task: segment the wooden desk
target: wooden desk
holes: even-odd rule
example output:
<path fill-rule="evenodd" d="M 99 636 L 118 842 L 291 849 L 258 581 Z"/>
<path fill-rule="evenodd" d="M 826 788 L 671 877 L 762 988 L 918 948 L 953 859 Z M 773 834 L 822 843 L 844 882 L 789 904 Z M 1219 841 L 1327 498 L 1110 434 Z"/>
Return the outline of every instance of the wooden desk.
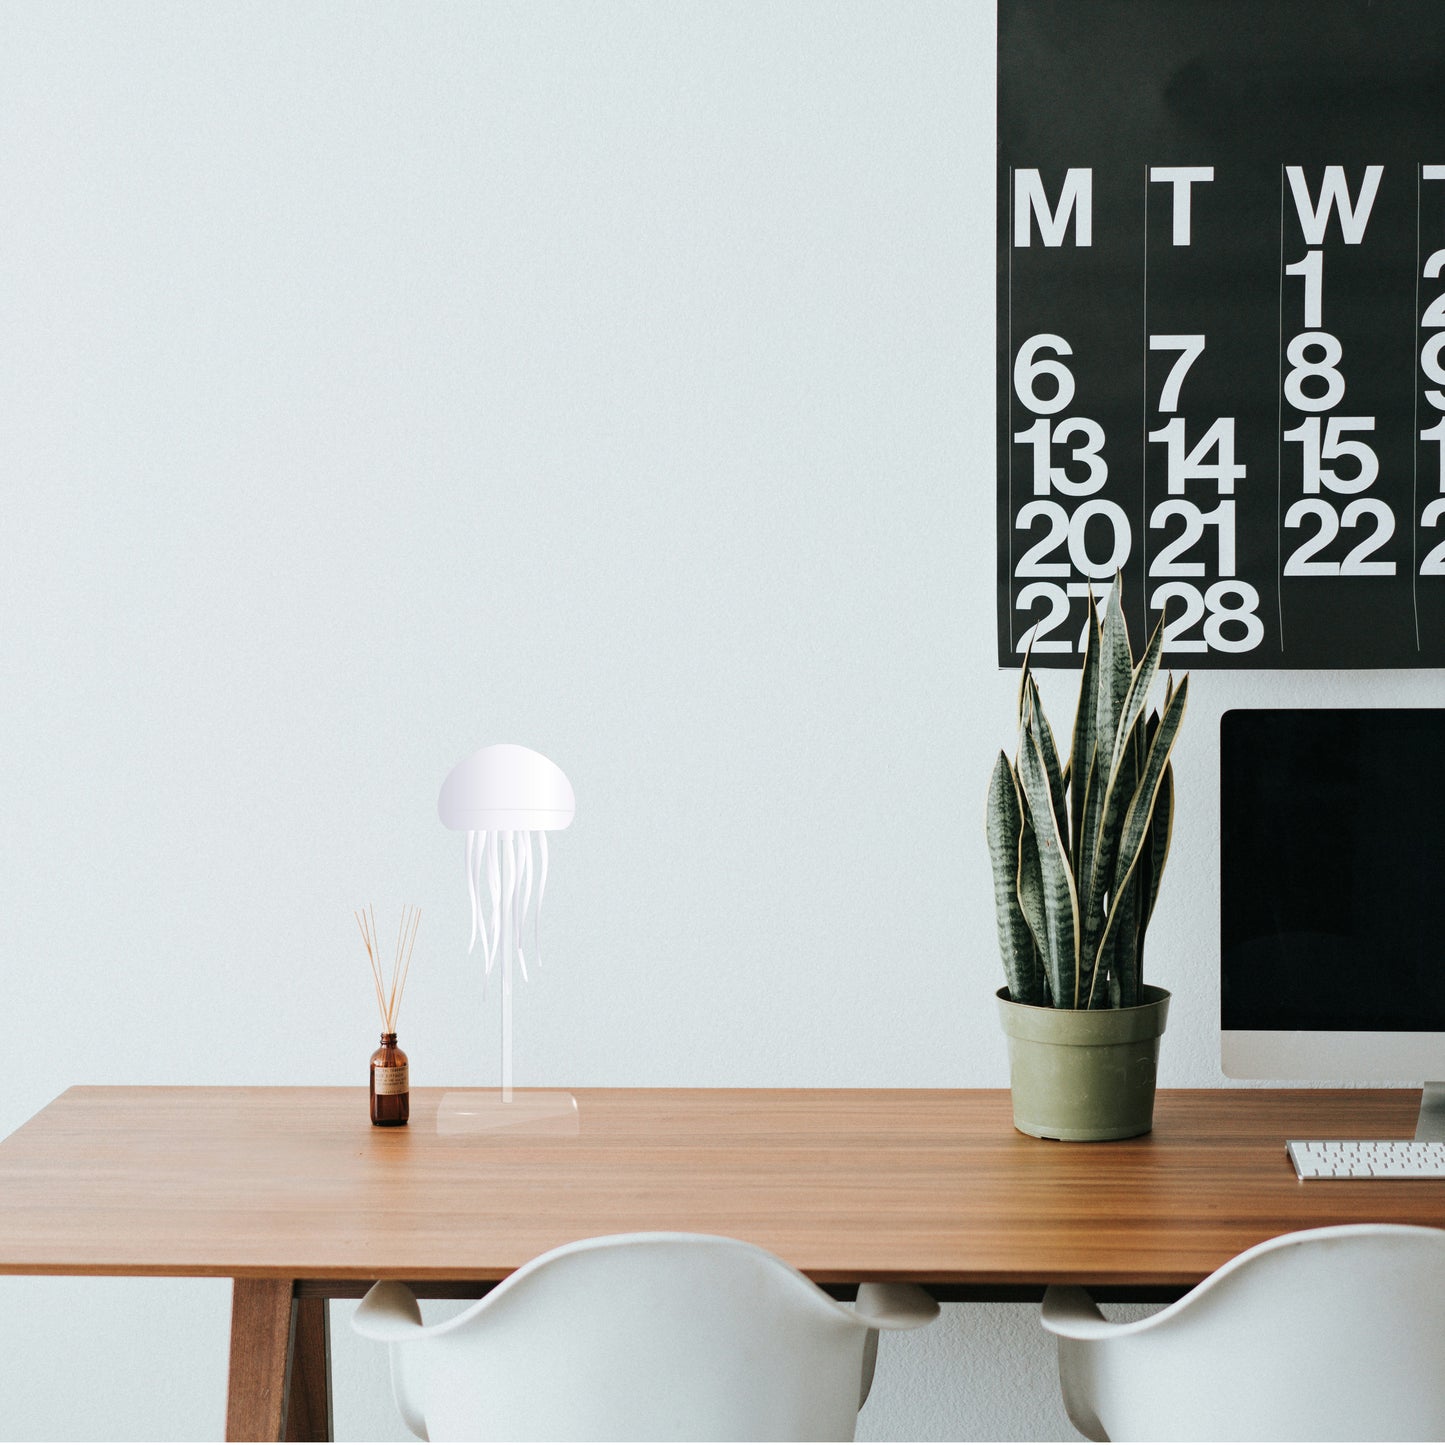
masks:
<path fill-rule="evenodd" d="M 360 1294 L 377 1277 L 407 1279 L 422 1293 L 478 1292 L 537 1254 L 576 1237 L 668 1228 L 741 1236 L 773 1251 L 824 1285 L 899 1278 L 926 1284 L 946 1299 L 1034 1299 L 1049 1281 L 1087 1284 L 1114 1298 L 1171 1298 L 1242 1249 L 1288 1229 L 1368 1220 L 1445 1225 L 1445 1183 L 1426 1181 L 1297 1182 L 1283 1147 L 1287 1137 L 1410 1137 L 1419 1101 L 1415 1091 L 1202 1090 L 1161 1092 L 1152 1135 L 1113 1144 L 1062 1144 L 1029 1139 L 1012 1130 L 1007 1091 L 580 1090 L 581 1136 L 571 1139 L 437 1135 L 438 1090 L 414 1091 L 409 1128 L 372 1129 L 364 1089 L 72 1088 L 0 1145 L 0 1273 L 230 1277 L 235 1280 L 227 1438 L 324 1439 L 330 1430 L 325 1298 Z"/>

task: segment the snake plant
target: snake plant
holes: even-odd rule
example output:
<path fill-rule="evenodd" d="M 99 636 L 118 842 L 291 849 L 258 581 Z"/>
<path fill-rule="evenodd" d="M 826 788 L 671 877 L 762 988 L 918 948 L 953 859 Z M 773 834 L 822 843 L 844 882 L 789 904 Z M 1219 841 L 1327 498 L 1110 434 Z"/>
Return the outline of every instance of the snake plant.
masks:
<path fill-rule="evenodd" d="M 1159 672 L 1163 618 L 1136 665 L 1120 603 L 1121 582 L 1116 577 L 1100 624 L 1090 595 L 1084 659 L 1069 757 L 1062 761 L 1026 656 L 1019 691 L 1019 740 L 1014 762 L 1001 750 L 988 790 L 986 833 L 992 866 L 999 937 L 1009 995 L 1015 1002 L 1071 1009 L 1127 1007 L 1138 1003 L 1145 937 L 1168 853 L 1174 806 L 1171 755 L 1187 704 L 1188 678 L 1165 680 L 1161 711 L 1145 711 Z"/>

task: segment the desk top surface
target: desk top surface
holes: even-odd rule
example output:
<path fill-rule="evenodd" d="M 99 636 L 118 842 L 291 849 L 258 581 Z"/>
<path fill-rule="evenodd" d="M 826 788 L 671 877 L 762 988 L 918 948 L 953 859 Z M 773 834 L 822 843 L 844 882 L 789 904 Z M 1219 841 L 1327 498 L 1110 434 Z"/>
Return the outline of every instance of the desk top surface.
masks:
<path fill-rule="evenodd" d="M 380 1130 L 369 1125 L 365 1088 L 71 1088 L 0 1144 L 0 1273 L 263 1276 L 318 1280 L 484 1280 L 498 1278 L 544 1250 L 578 1237 L 656 1228 L 738 1235 L 770 1249 L 822 1283 L 899 1278 L 941 1285 L 1029 1288 L 1048 1281 L 1140 1287 L 1186 1287 L 1253 1242 L 1293 1229 L 1364 1220 L 1445 1225 L 1445 1181 L 1297 1181 L 1283 1145 L 1289 1137 L 1410 1137 L 1419 1100 L 1415 1091 L 1223 1090 L 1160 1091 L 1152 1134 L 1120 1143 L 1062 1143 L 1030 1139 L 1013 1130 L 1007 1090 L 579 1090 L 580 1132 L 574 1139 L 437 1134 L 438 1089 L 413 1091 L 410 1126 Z"/>

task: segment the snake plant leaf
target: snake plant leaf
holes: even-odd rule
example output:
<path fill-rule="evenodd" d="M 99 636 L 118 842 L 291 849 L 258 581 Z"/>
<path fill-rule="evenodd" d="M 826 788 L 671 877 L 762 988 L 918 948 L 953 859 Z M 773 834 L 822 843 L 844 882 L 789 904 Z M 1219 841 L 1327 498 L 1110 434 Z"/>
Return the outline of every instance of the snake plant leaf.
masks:
<path fill-rule="evenodd" d="M 1108 594 L 1101 627 L 1097 682 L 1094 692 L 1095 743 L 1098 755 L 1081 826 L 1075 865 L 1079 879 L 1082 916 L 1081 962 L 1086 972 L 1093 967 L 1095 947 L 1102 932 L 1105 894 L 1111 880 L 1122 804 L 1116 795 L 1118 787 L 1116 752 L 1120 720 L 1136 672 L 1122 604 L 1122 578 L 1117 574 Z"/>
<path fill-rule="evenodd" d="M 1068 831 L 1067 790 L 1054 735 L 1044 711 L 1036 682 L 1031 676 L 1028 685 L 1028 698 L 1026 704 L 1026 716 L 1033 721 L 1048 779 L 1054 815 L 1059 824 L 1065 847 L 1069 842 Z"/>
<path fill-rule="evenodd" d="M 1030 629 L 1025 647 L 1025 653 L 1021 669 L 1016 711 L 1018 727 L 1023 727 L 1029 687 L 1032 680 L 1030 664 L 1031 654 L 1034 638 L 1034 629 Z"/>
<path fill-rule="evenodd" d="M 1164 778 L 1131 886 L 1137 888 L 1140 911 L 1137 928 L 1138 942 L 1136 967 L 1142 981 L 1143 940 L 1158 888 L 1155 845 L 1160 829 L 1168 826 L 1167 820 L 1172 798 L 1172 763 L 1166 766 Z M 1159 715 L 1151 710 L 1144 733 L 1145 757 L 1157 734 Z M 1165 692 L 1172 692 L 1172 680 Z"/>
<path fill-rule="evenodd" d="M 1110 903 L 1110 928 L 1091 982 L 1089 1007 L 1131 1007 L 1137 1004 L 1140 979 L 1139 956 L 1139 918 L 1140 880 L 1137 871 Z"/>
<path fill-rule="evenodd" d="M 1135 972 L 1137 986 L 1142 986 L 1144 979 L 1145 938 L 1158 897 L 1161 881 L 1171 842 L 1174 805 L 1173 761 L 1166 766 L 1152 818 L 1134 877 L 1129 886 L 1138 890 L 1140 914 L 1137 923 L 1137 939 Z"/>
<path fill-rule="evenodd" d="M 1069 761 L 1071 837 L 1071 855 L 1078 876 L 1082 856 L 1080 843 L 1095 742 L 1098 704 L 1097 699 L 1100 646 L 1100 630 L 1091 586 L 1087 593 L 1087 620 L 1085 632 L 1085 653 L 1080 679 Z M 1085 885 L 1080 874 L 1077 879 L 1082 893 Z"/>
<path fill-rule="evenodd" d="M 1055 1006 L 1079 1007 L 1079 907 L 1074 879 L 1067 857 L 1064 837 L 1055 811 L 1040 743 L 1031 718 L 1025 725 L 1019 746 L 1018 773 L 1024 803 L 1036 836 L 1042 882 L 1047 945 L 1044 962 Z"/>
<path fill-rule="evenodd" d="M 1156 803 L 1149 833 L 1150 865 L 1147 890 L 1142 893 L 1145 904 L 1140 924 L 1141 942 L 1143 933 L 1151 919 L 1158 895 L 1160 883 L 1171 845 L 1174 810 L 1174 783 L 1172 762 L 1166 766 Z"/>
<path fill-rule="evenodd" d="M 1153 817 L 1158 797 L 1187 704 L 1188 680 L 1186 675 L 1162 715 L 1143 773 L 1124 818 L 1114 870 L 1113 896 L 1120 896 L 1134 873 Z M 1111 930 L 1119 920 L 1118 909 L 1110 913 L 1097 952 L 1102 956 L 1108 943 Z"/>
<path fill-rule="evenodd" d="M 1111 771 L 1117 768 L 1125 747 L 1135 743 L 1134 732 L 1135 726 L 1146 705 L 1159 669 L 1165 616 L 1161 614 L 1141 660 L 1134 670 L 1121 708 L 1111 763 Z"/>
<path fill-rule="evenodd" d="M 1075 830 L 1073 860 L 1081 905 L 1091 896 L 1107 780 L 1103 754 L 1112 748 L 1111 716 L 1116 719 L 1125 686 L 1123 670 L 1129 659 L 1128 637 L 1119 602 L 1119 584 L 1117 580 L 1107 599 L 1105 617 L 1102 625 L 1093 609 L 1093 598 L 1090 590 L 1090 618 L 1073 741 L 1076 761 L 1081 755 L 1088 758 L 1082 795 L 1075 788 L 1073 824 Z M 1109 669 L 1119 669 L 1121 678 L 1111 681 Z"/>
<path fill-rule="evenodd" d="M 1125 748 L 1124 756 L 1103 802 L 1098 841 L 1088 895 L 1081 905 L 1082 919 L 1081 964 L 1085 981 L 1090 985 L 1098 961 L 1107 921 L 1106 912 L 1107 901 L 1113 897 L 1116 862 L 1121 839 L 1121 826 L 1129 801 L 1133 796 L 1139 780 L 1139 771 L 1135 762 L 1138 750 L 1131 744 Z"/>
<path fill-rule="evenodd" d="M 1042 1002 L 1042 971 L 1032 934 L 1017 893 L 1020 843 L 1025 824 L 1016 779 L 1006 756 L 1001 750 L 989 785 L 986 814 L 986 833 L 994 884 L 995 909 L 1001 954 L 1011 999 L 1024 1003 Z"/>
<path fill-rule="evenodd" d="M 1118 729 L 1118 722 L 1134 671 L 1134 662 L 1122 606 L 1122 582 L 1117 575 L 1108 596 L 1101 629 L 1095 712 L 1095 728 L 1102 752 L 1106 758 L 1111 754 Z M 1101 770 L 1107 779 L 1108 773 L 1101 761 Z"/>
<path fill-rule="evenodd" d="M 1031 935 L 1034 948 L 1034 965 L 1038 975 L 1031 980 L 1036 995 L 1020 1001 L 1046 1005 L 1051 1001 L 1051 989 L 1045 961 L 1048 955 L 1048 936 L 1044 902 L 1044 887 L 1037 839 L 1025 811 L 1019 843 L 1017 874 L 1017 897 Z"/>
<path fill-rule="evenodd" d="M 1111 750 L 1100 820 L 1088 869 L 1088 888 L 1081 891 L 1084 918 L 1082 956 L 1086 973 L 1096 966 L 1095 950 L 1103 936 L 1105 897 L 1113 881 L 1121 815 L 1133 793 L 1147 753 L 1146 732 L 1141 716 L 1159 669 L 1164 621 L 1162 614 L 1142 658 L 1132 672 L 1120 707 L 1114 738 L 1101 740 L 1104 748 Z"/>
<path fill-rule="evenodd" d="M 1137 930 L 1139 885 L 1137 873 L 1111 903 L 1111 915 L 1118 914 L 1103 947 L 1091 987 L 1088 1007 L 1133 1007 L 1138 1001 L 1139 967 Z"/>
<path fill-rule="evenodd" d="M 1099 830 L 1102 824 L 1103 782 L 1099 772 L 1098 740 L 1090 753 L 1087 777 L 1078 825 L 1078 836 L 1073 857 L 1075 877 L 1082 908 L 1086 904 L 1092 889 L 1093 864 L 1097 849 Z"/>

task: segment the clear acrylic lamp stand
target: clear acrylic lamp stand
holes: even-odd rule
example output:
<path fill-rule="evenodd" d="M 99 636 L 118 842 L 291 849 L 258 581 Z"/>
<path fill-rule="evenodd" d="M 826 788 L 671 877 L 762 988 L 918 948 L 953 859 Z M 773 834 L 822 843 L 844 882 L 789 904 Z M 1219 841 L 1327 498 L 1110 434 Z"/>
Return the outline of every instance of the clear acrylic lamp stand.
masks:
<path fill-rule="evenodd" d="M 514 1090 L 512 1042 L 514 972 L 519 961 L 525 978 L 527 965 L 520 951 L 525 917 L 531 902 L 533 879 L 532 838 L 539 839 L 541 860 L 536 905 L 539 917 L 547 872 L 546 831 L 566 828 L 576 809 L 570 782 L 554 763 L 534 751 L 509 743 L 482 748 L 458 763 L 444 783 L 438 802 L 439 817 L 448 827 L 467 831 L 467 879 L 472 908 L 472 948 L 480 931 L 489 976 L 493 963 L 501 963 L 501 1079 L 499 1091 L 451 1091 L 442 1096 L 437 1117 L 438 1133 L 576 1136 L 580 1130 L 577 1102 L 569 1091 Z M 489 931 L 482 902 L 484 882 L 493 908 Z"/>
<path fill-rule="evenodd" d="M 438 1109 L 437 1130 L 441 1134 L 506 1132 L 512 1134 L 578 1135 L 579 1115 L 576 1098 L 567 1091 L 526 1090 L 513 1092 L 512 1032 L 513 974 L 516 953 L 511 901 L 507 890 L 503 889 L 501 909 L 500 967 L 501 981 L 501 1083 L 499 1091 L 449 1091 L 443 1095 Z"/>

